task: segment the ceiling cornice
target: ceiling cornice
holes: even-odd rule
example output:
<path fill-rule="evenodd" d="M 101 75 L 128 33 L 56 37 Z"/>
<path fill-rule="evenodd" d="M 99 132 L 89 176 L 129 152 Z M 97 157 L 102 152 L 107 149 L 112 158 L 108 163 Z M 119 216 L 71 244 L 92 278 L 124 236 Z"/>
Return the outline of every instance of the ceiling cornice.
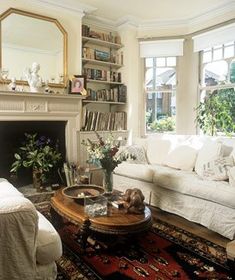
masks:
<path fill-rule="evenodd" d="M 136 28 L 140 31 L 158 29 L 166 29 L 174 27 L 174 29 L 179 28 L 186 28 L 189 30 L 194 27 L 207 21 L 223 15 L 227 13 L 235 11 L 235 0 L 229 0 L 224 4 L 213 8 L 203 13 L 198 14 L 188 18 L 177 20 L 158 20 L 160 19 L 152 20 L 139 20 L 138 18 L 131 15 L 127 15 L 121 18 L 116 21 L 102 17 L 91 14 L 98 9 L 90 5 L 80 3 L 76 0 L 35 0 L 35 1 L 44 5 L 53 6 L 59 8 L 65 9 L 71 12 L 73 12 L 82 17 L 85 15 L 84 20 L 89 24 L 95 25 L 100 28 L 103 28 L 108 30 L 112 29 L 116 30 L 121 27 L 128 25 Z"/>
<path fill-rule="evenodd" d="M 201 14 L 196 15 L 185 19 L 175 20 L 158 20 L 160 19 L 152 20 L 140 20 L 136 17 L 129 15 L 123 17 L 116 21 L 97 16 L 89 14 L 84 17 L 90 22 L 99 26 L 107 29 L 114 28 L 116 29 L 124 25 L 130 25 L 140 30 L 149 30 L 158 28 L 159 29 L 166 29 L 174 27 L 175 28 L 186 28 L 189 30 L 199 24 L 202 24 L 207 21 L 230 12 L 235 12 L 235 0 L 231 0 L 233 1 L 229 1 L 223 5 L 218 6 Z"/>
<path fill-rule="evenodd" d="M 91 13 L 98 9 L 92 6 L 80 3 L 78 1 L 74 0 L 65 0 L 67 1 L 61 0 L 34 0 L 40 4 L 43 4 L 43 6 L 47 5 L 49 7 L 59 8 L 60 9 L 67 10 L 67 11 L 75 13 L 76 15 L 83 16 L 87 13 Z"/>

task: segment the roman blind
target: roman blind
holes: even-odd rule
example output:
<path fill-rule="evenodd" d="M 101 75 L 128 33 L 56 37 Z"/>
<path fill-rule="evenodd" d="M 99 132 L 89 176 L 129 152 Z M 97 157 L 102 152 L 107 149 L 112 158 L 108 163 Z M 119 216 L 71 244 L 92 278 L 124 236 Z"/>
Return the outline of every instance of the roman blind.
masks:
<path fill-rule="evenodd" d="M 183 54 L 183 45 L 184 39 L 173 39 L 171 40 L 165 40 L 145 41 L 141 41 L 139 42 L 140 46 L 140 57 L 144 58 L 149 57 L 157 57 L 176 56 L 182 56 Z"/>
<path fill-rule="evenodd" d="M 193 37 L 194 43 L 194 52 L 198 52 L 205 49 L 215 47 L 213 46 L 224 44 L 230 42 L 235 41 L 235 23 L 233 23 L 207 32 L 197 35 Z"/>

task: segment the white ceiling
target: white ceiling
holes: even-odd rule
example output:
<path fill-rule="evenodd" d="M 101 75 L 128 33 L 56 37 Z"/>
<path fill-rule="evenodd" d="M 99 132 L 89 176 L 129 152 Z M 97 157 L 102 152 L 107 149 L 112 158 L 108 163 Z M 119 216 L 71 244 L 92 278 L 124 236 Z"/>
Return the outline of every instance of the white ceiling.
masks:
<path fill-rule="evenodd" d="M 116 22 L 123 18 L 130 16 L 136 18 L 139 22 L 143 21 L 170 20 L 190 20 L 200 16 L 207 13 L 214 12 L 214 11 L 225 7 L 226 5 L 235 4 L 235 0 L 76 0 L 72 2 L 80 3 L 94 7 L 96 10 L 92 12 L 92 15 L 115 21 Z"/>

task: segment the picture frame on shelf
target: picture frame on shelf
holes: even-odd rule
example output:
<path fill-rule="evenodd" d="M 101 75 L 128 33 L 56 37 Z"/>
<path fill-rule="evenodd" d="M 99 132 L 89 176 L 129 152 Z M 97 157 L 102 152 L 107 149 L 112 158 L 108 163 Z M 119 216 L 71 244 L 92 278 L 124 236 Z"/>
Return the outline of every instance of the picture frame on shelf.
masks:
<path fill-rule="evenodd" d="M 74 94 L 85 95 L 87 94 L 86 89 L 86 76 L 84 75 L 74 75 L 74 76 L 69 82 L 69 94 Z"/>

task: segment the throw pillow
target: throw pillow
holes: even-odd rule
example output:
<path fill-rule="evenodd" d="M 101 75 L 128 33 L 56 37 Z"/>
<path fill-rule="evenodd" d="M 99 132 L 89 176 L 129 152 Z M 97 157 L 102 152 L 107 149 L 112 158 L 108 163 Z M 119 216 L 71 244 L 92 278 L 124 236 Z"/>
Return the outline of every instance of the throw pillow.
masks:
<path fill-rule="evenodd" d="M 146 153 L 144 147 L 136 145 L 133 145 L 129 146 L 125 146 L 123 150 L 121 151 L 125 153 L 126 152 L 130 154 L 131 154 L 137 158 L 135 160 L 129 159 L 126 161 L 130 163 L 141 164 L 148 164 L 148 159 L 147 161 Z"/>
<path fill-rule="evenodd" d="M 170 140 L 164 139 L 158 139 L 154 138 L 148 140 L 147 151 L 147 157 L 149 161 L 150 164 L 159 164 L 159 165 L 163 164 L 164 161 L 168 153 L 170 152 L 172 144 Z"/>
<path fill-rule="evenodd" d="M 170 167 L 187 171 L 192 171 L 195 165 L 197 154 L 198 153 L 196 149 L 187 145 L 181 145 L 177 147 L 167 155 L 166 159 L 164 162 L 164 164 Z"/>
<path fill-rule="evenodd" d="M 227 180 L 229 177 L 228 173 L 231 168 L 233 165 L 233 161 L 232 157 L 218 157 L 218 158 L 207 163 L 203 165 L 203 177 L 208 180 L 212 180 L 217 181 Z"/>
<path fill-rule="evenodd" d="M 203 177 L 204 164 L 216 159 L 221 155 L 222 144 L 215 141 L 207 141 L 199 151 L 195 165 L 195 171 L 199 176 Z"/>
<path fill-rule="evenodd" d="M 231 168 L 230 168 L 228 172 L 229 179 L 229 183 L 231 187 L 235 187 L 235 166 Z"/>

